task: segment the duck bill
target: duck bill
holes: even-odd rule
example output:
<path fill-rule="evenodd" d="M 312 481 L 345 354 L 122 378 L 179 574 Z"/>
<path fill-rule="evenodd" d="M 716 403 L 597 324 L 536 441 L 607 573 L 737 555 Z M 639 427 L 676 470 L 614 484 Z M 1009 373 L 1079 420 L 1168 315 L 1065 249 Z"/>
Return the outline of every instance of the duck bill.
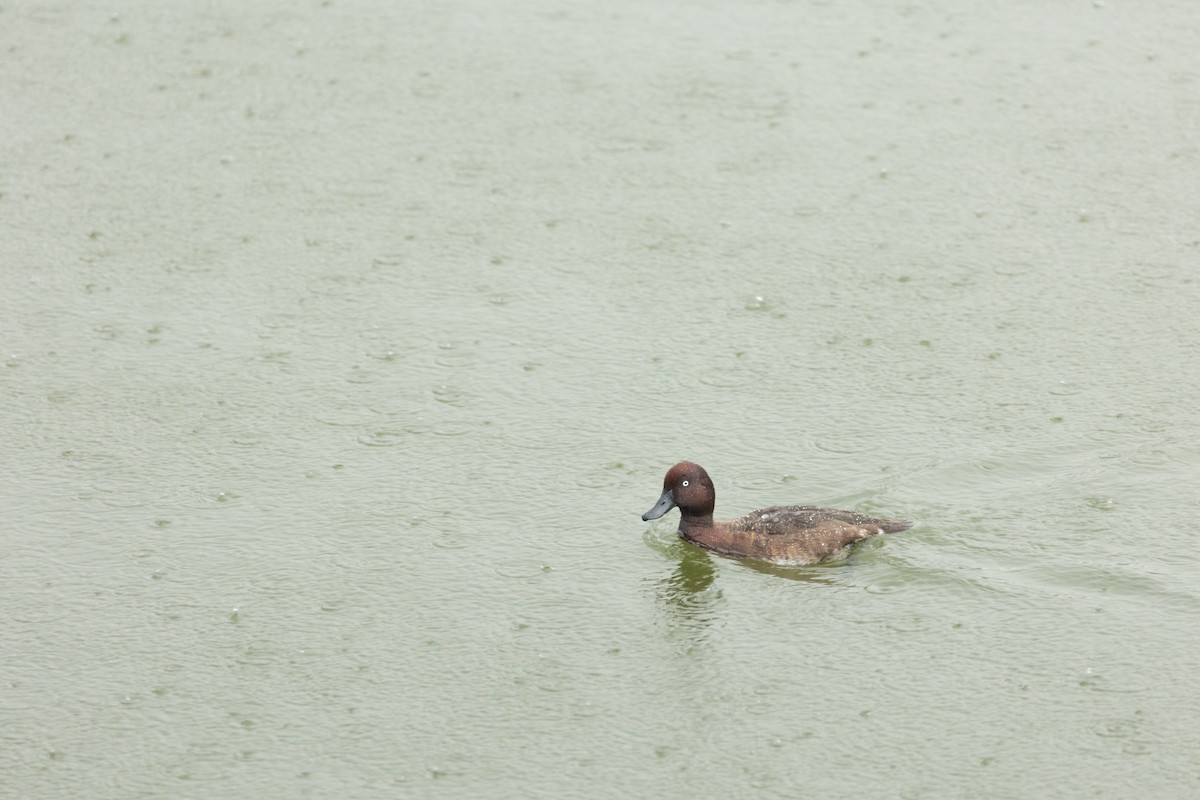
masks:
<path fill-rule="evenodd" d="M 643 521 L 650 521 L 661 517 L 676 506 L 671 490 L 666 490 L 661 496 L 653 508 L 642 515 Z"/>

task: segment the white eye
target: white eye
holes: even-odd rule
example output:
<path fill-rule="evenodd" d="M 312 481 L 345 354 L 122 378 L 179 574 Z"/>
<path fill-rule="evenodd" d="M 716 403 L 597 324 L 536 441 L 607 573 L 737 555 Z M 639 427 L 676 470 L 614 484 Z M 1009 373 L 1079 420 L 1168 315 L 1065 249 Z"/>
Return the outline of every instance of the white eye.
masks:
<path fill-rule="evenodd" d="M 686 487 L 689 485 L 689 481 L 685 480 L 681 483 L 682 487 Z"/>

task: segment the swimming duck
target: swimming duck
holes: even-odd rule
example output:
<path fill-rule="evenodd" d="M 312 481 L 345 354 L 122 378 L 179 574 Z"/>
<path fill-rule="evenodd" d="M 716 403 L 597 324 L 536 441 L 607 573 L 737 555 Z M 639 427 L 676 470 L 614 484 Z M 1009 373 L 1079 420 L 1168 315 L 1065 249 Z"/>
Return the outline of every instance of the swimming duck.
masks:
<path fill-rule="evenodd" d="M 676 507 L 682 512 L 678 532 L 687 541 L 720 553 L 757 559 L 783 565 L 814 564 L 840 558 L 848 545 L 876 535 L 904 531 L 913 524 L 904 519 L 879 519 L 850 511 L 812 506 L 776 506 L 754 511 L 735 519 L 714 522 L 715 488 L 707 472 L 697 464 L 685 461 L 674 465 L 665 475 L 662 494 L 654 507 L 641 516 L 644 521 L 657 519 Z"/>

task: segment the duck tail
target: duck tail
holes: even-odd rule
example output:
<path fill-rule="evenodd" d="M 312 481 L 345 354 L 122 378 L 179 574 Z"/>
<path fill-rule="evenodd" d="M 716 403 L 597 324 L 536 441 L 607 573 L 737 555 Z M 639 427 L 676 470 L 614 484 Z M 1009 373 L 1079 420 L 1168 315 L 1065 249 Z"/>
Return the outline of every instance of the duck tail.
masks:
<path fill-rule="evenodd" d="M 883 533 L 887 534 L 905 531 L 911 528 L 915 524 L 911 521 L 902 519 L 885 519 L 880 521 L 880 526 Z"/>

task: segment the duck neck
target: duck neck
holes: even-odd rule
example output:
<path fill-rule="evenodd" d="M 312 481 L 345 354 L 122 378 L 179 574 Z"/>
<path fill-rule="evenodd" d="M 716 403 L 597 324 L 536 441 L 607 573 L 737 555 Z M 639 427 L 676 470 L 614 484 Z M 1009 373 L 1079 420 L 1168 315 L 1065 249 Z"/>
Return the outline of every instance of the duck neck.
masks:
<path fill-rule="evenodd" d="M 703 533 L 710 530 L 714 527 L 713 514 L 711 512 L 701 515 L 690 515 L 682 516 L 680 521 L 679 528 L 680 532 L 687 538 L 694 538 L 695 535 Z"/>

